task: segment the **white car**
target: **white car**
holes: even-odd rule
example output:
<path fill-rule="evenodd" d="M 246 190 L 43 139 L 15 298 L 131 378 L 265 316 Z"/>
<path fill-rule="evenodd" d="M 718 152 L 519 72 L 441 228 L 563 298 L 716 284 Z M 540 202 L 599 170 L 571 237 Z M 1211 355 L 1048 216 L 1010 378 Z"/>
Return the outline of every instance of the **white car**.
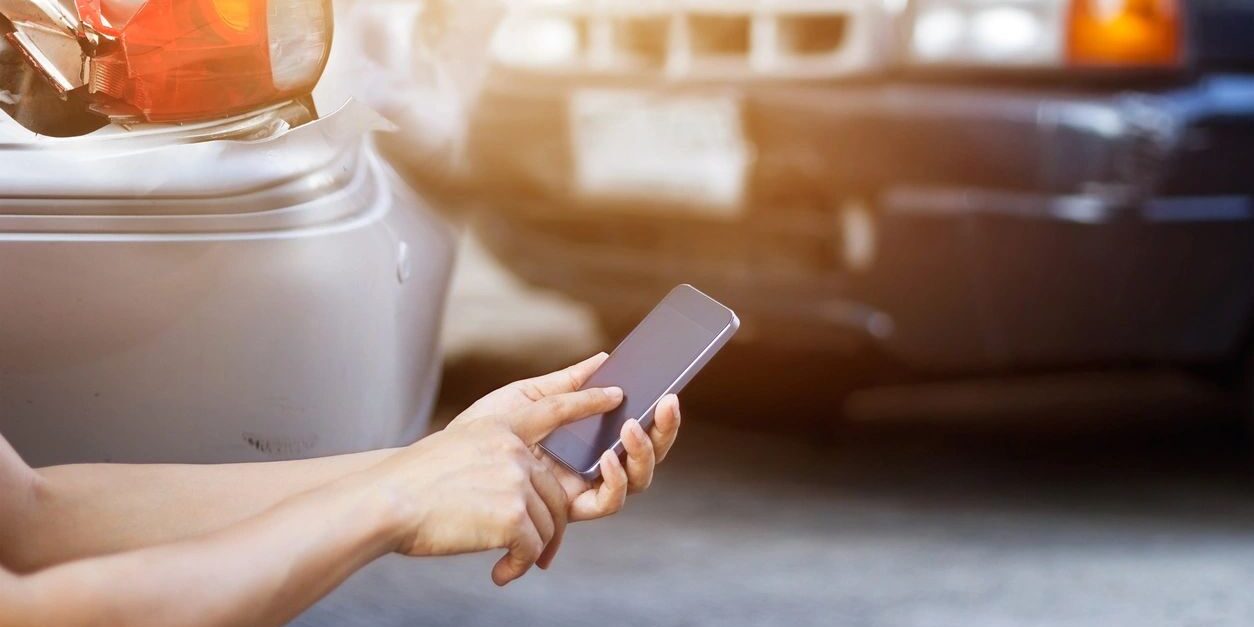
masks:
<path fill-rule="evenodd" d="M 361 105 L 319 97 L 320 118 L 311 95 L 330 51 L 331 7 L 307 0 L 79 2 L 88 16 L 43 0 L 0 0 L 7 43 L 0 43 L 0 430 L 30 463 L 38 465 L 76 461 L 211 462 L 267 460 L 336 454 L 409 442 L 423 434 L 439 384 L 438 334 L 455 245 L 454 232 L 376 153 L 370 131 L 377 117 Z"/>

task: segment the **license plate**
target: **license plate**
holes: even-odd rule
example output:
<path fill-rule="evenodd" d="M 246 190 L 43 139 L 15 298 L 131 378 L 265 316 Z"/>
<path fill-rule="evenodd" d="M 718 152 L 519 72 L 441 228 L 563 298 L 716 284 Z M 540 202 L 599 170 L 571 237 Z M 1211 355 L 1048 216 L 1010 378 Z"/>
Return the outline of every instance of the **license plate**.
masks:
<path fill-rule="evenodd" d="M 736 100 L 722 96 L 676 98 L 620 91 L 595 90 L 575 93 L 570 106 L 571 141 L 577 190 L 587 196 L 641 201 L 640 210 L 651 210 L 646 201 L 665 201 L 684 208 L 690 212 L 725 218 L 738 216 L 742 208 L 749 153 L 742 130 L 740 105 Z"/>

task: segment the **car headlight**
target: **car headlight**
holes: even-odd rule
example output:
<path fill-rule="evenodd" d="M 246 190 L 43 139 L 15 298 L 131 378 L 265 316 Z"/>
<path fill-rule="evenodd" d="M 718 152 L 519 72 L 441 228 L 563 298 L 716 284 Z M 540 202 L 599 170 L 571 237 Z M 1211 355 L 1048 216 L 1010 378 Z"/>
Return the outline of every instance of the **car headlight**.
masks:
<path fill-rule="evenodd" d="M 1124 66 L 1156 67 L 1177 65 L 1181 50 L 1178 0 L 917 0 L 914 4 L 908 30 L 906 60 L 914 66 L 969 67 L 1008 67 Z"/>
<path fill-rule="evenodd" d="M 515 14 L 505 18 L 494 33 L 491 44 L 492 55 L 497 61 L 507 65 L 542 67 L 561 65 L 574 62 L 582 55 L 584 44 L 584 30 L 582 21 L 573 16 L 555 15 Z"/>

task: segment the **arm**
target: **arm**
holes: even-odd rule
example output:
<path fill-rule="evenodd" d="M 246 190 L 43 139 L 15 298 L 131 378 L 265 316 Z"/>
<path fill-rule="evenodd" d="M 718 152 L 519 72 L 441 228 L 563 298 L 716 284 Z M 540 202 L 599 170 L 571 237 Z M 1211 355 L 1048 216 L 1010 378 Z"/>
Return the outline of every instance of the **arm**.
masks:
<path fill-rule="evenodd" d="M 298 461 L 245 464 L 199 465 L 154 465 L 86 464 L 49 467 L 32 472 L 0 436 L 0 565 L 24 573 L 62 562 L 180 540 L 215 531 L 258 514 L 285 499 L 375 465 L 402 449 L 392 449 Z M 564 486 L 576 521 L 597 518 L 619 510 L 627 493 L 641 492 L 650 485 L 655 463 L 662 461 L 675 440 L 680 424 L 678 401 L 672 397 L 662 403 L 647 436 L 633 423 L 625 425 L 623 435 L 628 453 L 624 472 L 614 460 L 602 484 L 593 488 L 546 456 L 538 455 Z M 527 408 L 545 398 L 576 391 L 608 356 L 604 352 L 580 363 L 546 375 L 514 382 L 480 399 L 458 418 L 463 421 L 486 415 L 511 413 Z M 16 529 L 40 529 L 16 542 Z M 22 496 L 5 501 L 5 494 Z"/>
<path fill-rule="evenodd" d="M 162 625 L 279 624 L 293 617 L 371 559 L 393 550 L 410 555 L 445 555 L 501 548 L 508 551 L 493 568 L 493 580 L 501 586 L 523 575 L 563 532 L 568 504 L 561 486 L 529 449 L 556 426 L 616 407 L 623 397 L 621 391 L 596 389 L 555 396 L 510 414 L 467 417 L 364 470 L 287 499 L 263 513 L 210 534 L 145 549 L 66 563 L 21 577 L 0 568 L 0 626 L 105 624 Z M 0 461 L 0 485 L 17 487 L 31 478 L 15 455 Z M 0 517 L 15 512 L 21 499 L 0 493 Z M 8 541 L 20 542 L 41 533 L 38 527 L 18 530 Z"/>
<path fill-rule="evenodd" d="M 362 489 L 362 479 L 346 480 L 287 501 L 254 518 L 200 538 L 111 556 L 71 562 L 23 577 L 0 571 L 0 622 L 1 626 L 114 624 L 157 625 L 283 624 L 370 560 L 394 548 L 399 510 L 377 489 Z"/>
<path fill-rule="evenodd" d="M 5 541 L 3 519 L 0 519 L 0 563 L 20 572 L 27 572 L 65 561 L 167 543 L 215 531 L 261 513 L 289 497 L 332 482 L 379 463 L 398 449 L 391 449 L 297 461 L 219 465 L 133 464 L 78 464 L 37 469 L 25 480 L 26 503 L 21 512 L 28 526 L 40 529 L 39 533 L 20 542 Z M 1 445 L 0 456 L 16 457 L 11 448 Z"/>

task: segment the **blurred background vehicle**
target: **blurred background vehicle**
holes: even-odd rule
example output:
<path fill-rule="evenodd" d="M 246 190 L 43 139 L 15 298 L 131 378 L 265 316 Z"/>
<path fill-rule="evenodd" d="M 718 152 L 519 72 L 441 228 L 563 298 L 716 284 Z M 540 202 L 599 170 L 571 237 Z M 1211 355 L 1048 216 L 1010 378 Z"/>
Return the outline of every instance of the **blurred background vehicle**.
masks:
<path fill-rule="evenodd" d="M 325 80 L 314 89 L 328 61 L 332 17 L 330 4 L 303 1 L 79 3 L 82 15 L 57 3 L 4 0 L 0 6 L 6 38 L 0 42 L 0 400 L 0 431 L 34 465 L 79 461 L 224 462 L 307 457 L 405 444 L 425 433 L 440 381 L 438 334 L 455 242 L 453 230 L 378 157 L 369 135 L 379 119 Z"/>
<path fill-rule="evenodd" d="M 411 166 L 406 172 L 428 190 L 453 190 L 461 205 L 476 209 L 478 234 L 506 266 L 533 285 L 556 289 L 592 305 L 613 336 L 628 328 L 670 285 L 688 280 L 743 312 L 745 338 L 762 345 L 865 358 L 876 367 L 864 382 L 1083 369 L 1182 367 L 1236 389 L 1249 360 L 1254 309 L 1254 180 L 1244 167 L 1254 159 L 1254 11 L 1244 3 L 1161 0 L 798 0 L 766 2 L 517 2 L 493 34 L 488 67 L 466 107 L 463 149 L 450 172 Z"/>

